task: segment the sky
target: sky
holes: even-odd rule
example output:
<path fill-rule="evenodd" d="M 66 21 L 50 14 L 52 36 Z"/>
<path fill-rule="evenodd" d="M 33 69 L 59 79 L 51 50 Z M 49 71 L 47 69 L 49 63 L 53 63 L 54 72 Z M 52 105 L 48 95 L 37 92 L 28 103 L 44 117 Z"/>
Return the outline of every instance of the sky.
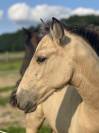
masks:
<path fill-rule="evenodd" d="M 73 15 L 86 15 L 90 14 L 99 15 L 99 0 L 1 0 L 0 5 L 0 34 L 5 33 L 12 32 L 17 30 L 23 27 L 28 27 L 31 25 L 35 25 L 39 23 L 41 18 L 45 20 L 50 18 L 53 16 L 59 18 L 59 19 L 65 17 L 63 18 L 67 18 Z"/>

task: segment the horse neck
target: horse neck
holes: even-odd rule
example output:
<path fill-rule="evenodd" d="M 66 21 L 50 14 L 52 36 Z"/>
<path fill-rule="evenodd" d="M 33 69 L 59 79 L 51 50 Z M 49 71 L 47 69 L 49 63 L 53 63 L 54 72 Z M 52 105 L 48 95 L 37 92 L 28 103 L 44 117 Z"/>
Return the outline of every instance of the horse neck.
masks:
<path fill-rule="evenodd" d="M 89 48 L 89 46 L 85 46 L 84 48 L 85 50 L 85 54 L 81 54 L 82 48 L 80 49 L 79 50 L 78 54 L 80 55 L 77 55 L 75 61 L 74 60 L 75 67 L 75 71 L 72 79 L 72 83 L 77 89 L 77 90 L 81 96 L 84 102 L 85 102 L 89 105 L 95 108 L 98 108 L 99 110 L 99 101 L 98 103 L 99 99 L 99 63 L 98 63 L 99 61 L 97 56 L 94 52 L 93 49 Z"/>

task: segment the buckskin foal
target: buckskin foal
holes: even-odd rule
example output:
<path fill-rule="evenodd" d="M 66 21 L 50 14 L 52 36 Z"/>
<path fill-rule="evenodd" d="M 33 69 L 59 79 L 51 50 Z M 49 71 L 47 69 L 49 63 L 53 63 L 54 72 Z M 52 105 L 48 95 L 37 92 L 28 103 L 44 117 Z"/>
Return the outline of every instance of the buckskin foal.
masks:
<path fill-rule="evenodd" d="M 34 111 L 37 107 L 37 106 L 45 100 L 56 91 L 60 89 L 65 89 L 63 88 L 69 84 L 70 84 L 74 86 L 82 98 L 83 100 L 80 105 L 79 104 L 72 118 L 70 127 L 68 131 L 70 133 L 95 133 L 99 132 L 99 115 L 98 117 L 99 110 L 98 93 L 99 81 L 98 83 L 99 77 L 99 61 L 98 57 L 95 52 L 86 40 L 78 35 L 70 32 L 67 28 L 67 31 L 57 19 L 53 18 L 52 22 L 50 26 L 50 30 L 48 34 L 41 40 L 39 44 L 28 68 L 26 71 L 20 84 L 17 91 L 17 100 L 19 108 L 23 110 L 28 113 Z M 94 75 L 93 73 L 94 70 Z"/>

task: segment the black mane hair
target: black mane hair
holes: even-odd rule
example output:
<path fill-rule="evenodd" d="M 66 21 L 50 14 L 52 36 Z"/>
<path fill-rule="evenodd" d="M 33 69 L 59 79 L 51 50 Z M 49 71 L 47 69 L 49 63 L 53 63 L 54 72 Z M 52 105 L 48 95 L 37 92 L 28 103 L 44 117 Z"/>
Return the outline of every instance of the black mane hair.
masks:
<path fill-rule="evenodd" d="M 96 26 L 92 24 L 91 25 L 81 26 L 71 26 L 63 24 L 62 24 L 66 30 L 67 30 L 72 33 L 76 34 L 82 37 L 84 37 L 82 38 L 89 42 L 89 45 L 94 49 L 98 56 L 99 54 L 99 26 Z M 51 21 L 48 21 L 44 23 L 43 24 L 41 27 L 41 31 L 43 35 L 48 34 L 50 30 L 50 27 L 52 23 Z"/>
<path fill-rule="evenodd" d="M 83 37 L 83 40 L 84 38 L 87 42 L 88 40 L 89 45 L 94 49 L 98 56 L 99 54 L 99 27 L 94 25 L 88 25 L 86 26 L 74 26 L 70 27 L 68 26 L 64 27 L 67 28 L 65 29 L 71 32 L 72 33 L 74 33 L 82 37 Z"/>

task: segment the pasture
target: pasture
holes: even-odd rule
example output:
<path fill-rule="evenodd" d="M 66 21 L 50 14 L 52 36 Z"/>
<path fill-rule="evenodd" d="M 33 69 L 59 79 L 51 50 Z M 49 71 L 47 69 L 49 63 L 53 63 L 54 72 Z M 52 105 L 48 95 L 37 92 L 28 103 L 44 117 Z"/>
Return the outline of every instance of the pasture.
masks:
<path fill-rule="evenodd" d="M 22 61 L 24 54 L 25 53 L 22 52 L 18 53 L 10 53 L 0 54 L 0 130 L 4 131 L 8 133 L 25 133 L 25 129 L 24 114 L 23 112 L 13 108 L 9 105 L 9 97 L 11 92 L 15 87 L 16 82 L 19 78 L 20 77 L 19 72 Z M 50 133 L 50 128 L 46 126 L 44 126 L 40 129 L 39 133 Z"/>

